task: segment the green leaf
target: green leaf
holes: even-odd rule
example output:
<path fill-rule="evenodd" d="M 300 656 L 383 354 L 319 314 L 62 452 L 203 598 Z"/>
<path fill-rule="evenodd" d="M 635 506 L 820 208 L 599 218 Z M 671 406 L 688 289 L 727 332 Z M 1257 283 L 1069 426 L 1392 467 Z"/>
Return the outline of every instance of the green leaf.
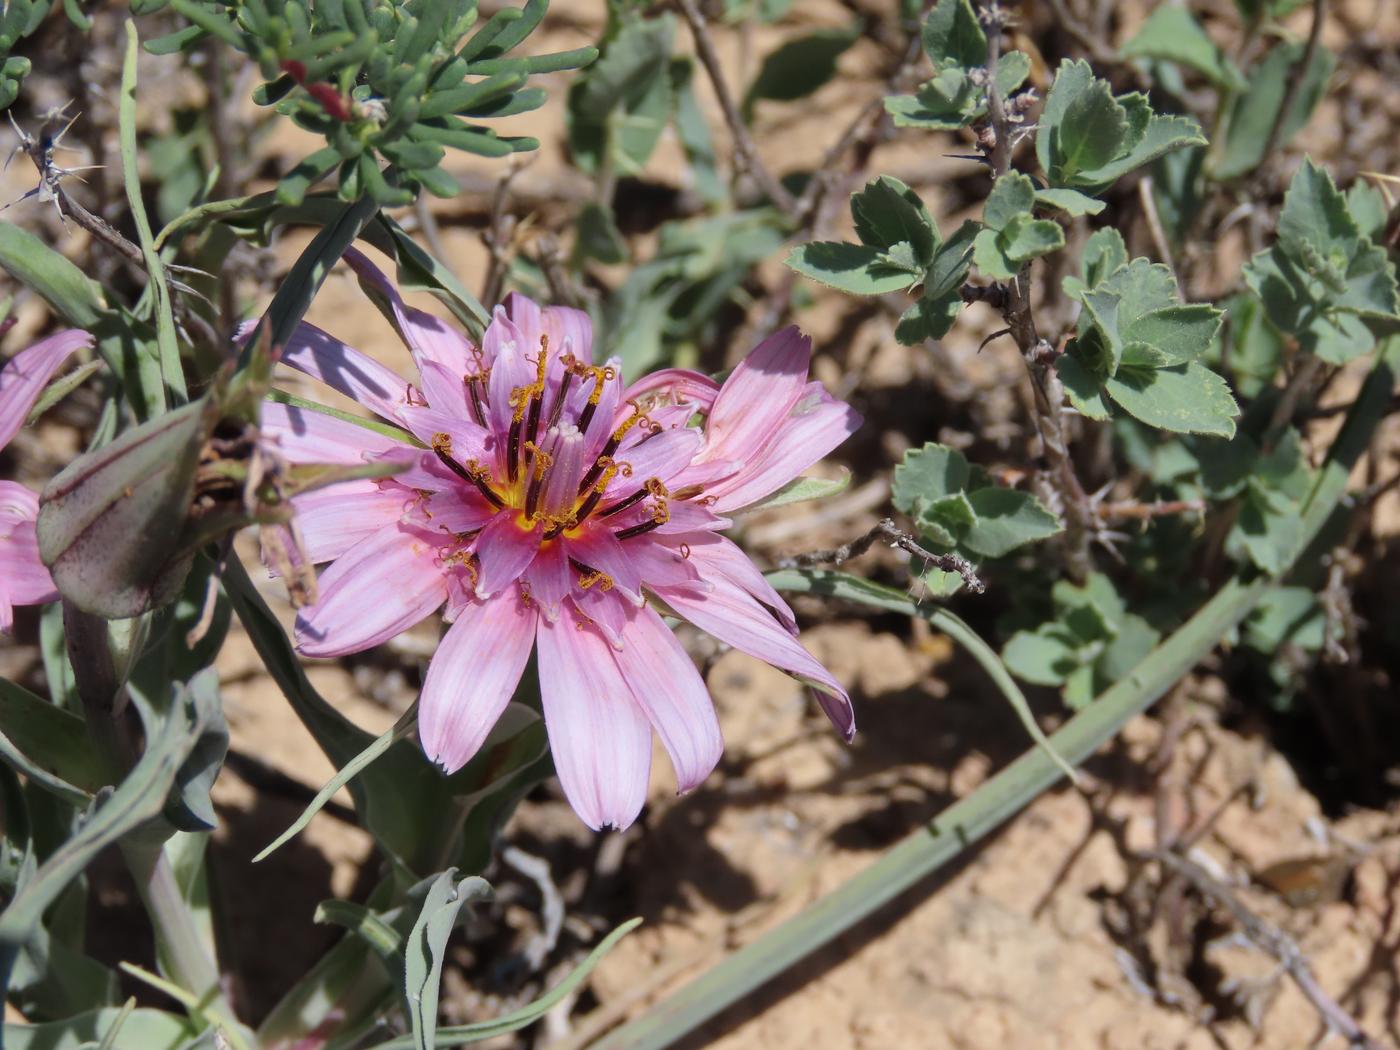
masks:
<path fill-rule="evenodd" d="M 1129 321 L 1123 333 L 1127 339 L 1148 345 L 1165 356 L 1169 364 L 1183 364 L 1198 358 L 1209 349 L 1221 325 L 1223 313 L 1210 305 L 1199 304 L 1165 307 L 1147 312 Z"/>
<path fill-rule="evenodd" d="M 1124 109 L 1114 98 L 1107 82 L 1096 79 L 1068 101 L 1062 121 L 1049 129 L 1054 149 L 1055 164 L 1046 172 L 1053 184 L 1069 184 L 1080 171 L 1102 168 L 1119 155 L 1120 150 L 1126 147 L 1130 128 L 1128 116 Z"/>
<path fill-rule="evenodd" d="M 617 226 L 611 209 L 593 200 L 583 204 L 576 221 L 577 254 L 580 259 L 596 259 L 604 264 L 615 265 L 626 262 L 629 256 L 628 248 Z"/>
<path fill-rule="evenodd" d="M 1069 644 L 1058 631 L 1045 629 L 1054 625 L 1047 625 L 1035 631 L 1020 631 L 1013 635 L 1003 648 L 1001 656 L 1008 669 L 1019 678 L 1032 684 L 1054 687 L 1062 685 L 1070 674 L 1080 665 L 1080 657 L 1076 649 Z"/>
<path fill-rule="evenodd" d="M 1036 189 L 1034 196 L 1037 203 L 1063 211 L 1073 216 L 1097 215 L 1107 206 L 1104 202 L 1072 189 L 1062 188 Z M 1109 227 L 1109 232 L 1118 233 Z"/>
<path fill-rule="evenodd" d="M 985 66 L 987 59 L 987 40 L 969 0 L 940 0 L 930 12 L 922 27 L 922 41 L 924 49 L 937 71 L 949 65 L 965 68 Z"/>
<path fill-rule="evenodd" d="M 81 718 L 59 708 L 6 679 L 0 678 L 0 759 L 33 782 L 76 806 L 83 807 L 103 784 L 102 767 L 93 754 Z"/>
<path fill-rule="evenodd" d="M 672 115 L 674 104 L 670 66 L 676 20 L 668 14 L 652 20 L 629 19 L 605 46 L 602 55 L 575 81 L 568 94 L 568 142 L 575 161 L 586 173 L 598 172 L 607 162 L 628 173 L 641 172 Z"/>
<path fill-rule="evenodd" d="M 983 206 L 983 226 L 994 231 L 1004 231 L 1016 218 L 1030 215 L 1036 199 L 1034 184 L 1029 177 L 1016 171 L 1000 176 L 995 182 Z"/>
<path fill-rule="evenodd" d="M 1124 175 L 1159 158 L 1172 151 L 1192 146 L 1204 146 L 1208 144 L 1198 123 L 1193 118 L 1152 114 L 1142 136 L 1129 151 L 1101 167 L 1081 171 L 1076 177 L 1075 184 L 1091 192 L 1100 191 Z"/>
<path fill-rule="evenodd" d="M 1056 362 L 1056 370 L 1074 409 L 1088 418 L 1100 421 L 1110 419 L 1111 409 L 1102 388 L 1102 378 L 1092 373 L 1077 357 L 1071 353 L 1060 357 Z"/>
<path fill-rule="evenodd" d="M 826 285 L 855 295 L 876 295 L 906 290 L 921 279 L 921 274 L 894 267 L 887 260 L 886 253 L 875 247 L 838 242 L 815 242 L 792 249 L 785 262 L 795 272 Z"/>
<path fill-rule="evenodd" d="M 975 553 L 988 558 L 1002 557 L 1022 545 L 1047 538 L 1060 532 L 1063 527 L 1058 518 L 1028 492 L 995 486 L 990 486 L 969 492 L 968 500 L 978 519 L 961 538 L 961 545 Z"/>
<path fill-rule="evenodd" d="M 1303 528 L 1296 503 L 1270 495 L 1263 486 L 1251 483 L 1247 489 L 1228 546 L 1242 548 L 1250 561 L 1263 572 L 1275 576 L 1296 558 L 1303 541 Z"/>
<path fill-rule="evenodd" d="M 785 43 L 766 56 L 745 97 L 743 106 L 746 117 L 751 116 L 755 103 L 760 100 L 791 101 L 806 97 L 831 80 L 835 74 L 837 60 L 863 34 L 860 22 L 848 28 L 818 30 Z"/>
<path fill-rule="evenodd" d="M 0 266 L 19 282 L 35 291 L 66 323 L 84 329 L 92 330 L 107 313 L 100 287 L 77 266 L 33 234 L 7 221 L 0 220 Z"/>
<path fill-rule="evenodd" d="M 1104 389 L 1108 396 L 1133 416 L 1150 425 L 1177 432 L 1233 436 L 1239 410 L 1224 380 L 1209 369 L 1195 361 L 1188 364 L 1159 369 L 1120 369 L 1117 374 L 1105 380 Z"/>
<path fill-rule="evenodd" d="M 795 503 L 829 498 L 845 491 L 849 488 L 852 476 L 848 469 L 842 468 L 840 476 L 834 479 L 814 477 L 798 477 L 758 502 L 727 513 L 732 514 L 745 514 Z"/>
<path fill-rule="evenodd" d="M 686 155 L 689 177 L 696 192 L 707 204 L 720 205 L 729 202 L 729 191 L 726 183 L 719 173 L 718 160 L 708 122 L 697 100 L 694 85 L 693 63 L 687 58 L 675 58 L 670 65 L 675 103 L 674 121 L 677 134 Z"/>
<path fill-rule="evenodd" d="M 1289 82 L 1301 76 L 1302 81 L 1282 122 L 1276 148 L 1282 148 L 1305 126 L 1323 95 L 1334 64 L 1333 56 L 1323 47 L 1317 49 L 1310 65 L 1304 71 L 1297 68 L 1307 48 L 1301 41 L 1277 45 L 1251 72 L 1247 89 L 1238 96 L 1231 112 L 1222 156 L 1213 167 L 1212 174 L 1218 179 L 1233 179 L 1250 172 L 1264 160 L 1263 153 L 1287 91 Z"/>
<path fill-rule="evenodd" d="M 994 279 L 1005 281 L 1013 279 L 1019 271 L 1019 265 L 1007 257 L 1002 245 L 1001 236 L 996 230 L 983 229 L 974 240 L 973 262 L 981 273 Z"/>
<path fill-rule="evenodd" d="M 467 1025 L 440 1028 L 436 1034 L 438 1048 L 446 1048 L 492 1038 L 522 1029 L 533 1023 L 569 996 L 589 975 L 603 957 L 625 936 L 642 923 L 641 918 L 634 918 L 622 924 L 600 942 L 571 973 L 538 999 L 517 1010 L 496 1019 Z M 403 1036 L 375 1045 L 374 1050 L 416 1050 L 415 1036 Z"/>
<path fill-rule="evenodd" d="M 90 1050 L 98 1045 L 120 1019 L 122 1040 L 116 1050 L 184 1050 L 196 1034 L 185 1019 L 153 1008 L 137 1008 L 123 1016 L 124 1008 L 106 1007 L 63 1019 L 36 1024 L 3 1024 L 3 1044 L 10 1050 Z"/>
<path fill-rule="evenodd" d="M 1264 598 L 1245 621 L 1242 642 L 1265 655 L 1271 655 L 1284 645 L 1294 645 L 1308 651 L 1320 651 L 1325 643 L 1326 616 L 1318 597 L 1307 587 L 1290 586 L 1277 588 Z"/>
<path fill-rule="evenodd" d="M 962 306 L 960 292 L 971 264 L 974 240 L 980 227 L 975 221 L 966 220 L 937 249 L 924 278 L 924 295 L 926 299 L 942 299 L 947 296 L 955 298 L 958 307 Z M 942 330 L 934 335 L 943 335 Z"/>
<path fill-rule="evenodd" d="M 1065 245 L 1064 232 L 1058 223 L 1048 220 L 1040 220 L 1018 217 L 1000 235 L 1003 250 L 1007 258 L 1019 264 L 1058 250 Z"/>
<path fill-rule="evenodd" d="M 940 241 L 936 226 L 919 196 L 903 182 L 890 176 L 878 176 L 851 198 L 851 210 L 857 234 L 862 244 L 886 250 L 902 242 L 911 246 L 917 259 L 924 265 L 931 261 Z"/>
<path fill-rule="evenodd" d="M 1095 684 L 1098 689 L 1106 689 L 1129 675 L 1158 643 L 1162 635 L 1147 620 L 1135 614 L 1126 614 L 1118 621 L 1116 634 L 1102 652 L 1095 666 Z"/>
<path fill-rule="evenodd" d="M 1235 67 L 1204 31 L 1194 15 L 1184 7 L 1163 3 L 1156 8 L 1133 37 L 1123 45 L 1119 53 L 1126 57 L 1140 56 L 1166 60 L 1194 69 L 1222 89 L 1237 91 L 1245 87 L 1244 79 Z"/>
<path fill-rule="evenodd" d="M 490 898 L 492 891 L 484 879 L 473 876 L 458 880 L 454 867 L 438 876 L 429 889 L 421 911 L 404 945 L 406 992 L 415 1050 L 429 1050 L 436 1046 L 437 1012 L 442 967 L 445 960 L 447 940 L 458 920 L 458 915 L 465 904 Z"/>
<path fill-rule="evenodd" d="M 921 448 L 907 451 L 901 463 L 895 468 L 893 479 L 892 502 L 898 510 L 911 515 L 916 514 L 920 503 L 933 501 L 963 490 L 968 486 L 971 474 L 968 462 L 962 453 L 943 445 L 929 442 Z"/>

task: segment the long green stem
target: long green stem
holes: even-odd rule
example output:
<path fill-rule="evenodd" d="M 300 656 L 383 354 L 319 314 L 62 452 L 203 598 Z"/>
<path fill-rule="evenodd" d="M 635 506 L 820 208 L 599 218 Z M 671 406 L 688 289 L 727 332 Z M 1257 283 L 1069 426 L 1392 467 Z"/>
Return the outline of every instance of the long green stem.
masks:
<path fill-rule="evenodd" d="M 865 870 L 810 907 L 733 954 L 659 1006 L 595 1044 L 594 1050 L 661 1050 L 848 929 L 986 836 L 1064 776 L 1043 749 L 1027 752 L 964 799 L 951 806 L 931 824 L 912 833 Z M 1082 761 L 1111 739 L 1131 717 L 1147 709 L 1248 615 L 1279 578 L 1240 578 L 1230 580 L 1185 624 L 1143 660 L 1137 667 L 1049 738 L 1054 750 L 1074 764 Z M 1348 476 L 1384 414 L 1400 363 L 1400 337 L 1385 342 L 1376 363 L 1334 443 L 1304 509 L 1301 539 L 1288 568 L 1317 535 L 1345 493 Z M 840 574 L 807 574 L 809 584 L 792 588 L 821 591 L 820 579 Z"/>

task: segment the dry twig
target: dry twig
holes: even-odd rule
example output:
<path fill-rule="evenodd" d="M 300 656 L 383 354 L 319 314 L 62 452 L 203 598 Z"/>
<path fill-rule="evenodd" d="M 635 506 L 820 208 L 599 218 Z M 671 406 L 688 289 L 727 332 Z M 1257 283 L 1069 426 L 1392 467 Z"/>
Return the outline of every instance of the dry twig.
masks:
<path fill-rule="evenodd" d="M 960 576 L 970 593 L 979 594 L 984 592 L 985 586 L 972 565 L 957 554 L 936 554 L 925 549 L 906 533 L 898 528 L 890 518 L 884 518 L 865 534 L 850 542 L 839 547 L 810 552 L 783 559 L 779 563 L 782 568 L 800 568 L 826 564 L 839 566 L 846 561 L 864 554 L 876 541 L 883 540 L 893 548 L 902 550 L 945 572 L 955 573 Z"/>

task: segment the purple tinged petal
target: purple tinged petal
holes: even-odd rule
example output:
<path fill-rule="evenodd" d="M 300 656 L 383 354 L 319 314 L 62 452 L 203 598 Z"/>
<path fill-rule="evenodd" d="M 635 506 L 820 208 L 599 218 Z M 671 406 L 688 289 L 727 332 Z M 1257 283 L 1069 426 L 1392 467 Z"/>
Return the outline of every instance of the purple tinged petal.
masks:
<path fill-rule="evenodd" d="M 810 384 L 788 418 L 757 454 L 746 460 L 735 474 L 712 486 L 708 491 L 718 497 L 715 506 L 722 511 L 734 510 L 756 503 L 786 485 L 844 441 L 861 426 L 861 417 L 847 404 L 832 397 L 816 382 Z"/>
<path fill-rule="evenodd" d="M 622 644 L 622 634 L 636 605 L 615 590 L 606 590 L 596 585 L 586 589 L 574 587 L 570 599 L 579 617 L 593 625 L 614 649 L 620 649 Z"/>
<path fill-rule="evenodd" d="M 437 410 L 465 419 L 470 418 L 467 389 L 465 377 L 468 373 L 454 372 L 436 361 L 424 361 L 419 368 L 422 391 L 427 402 Z"/>
<path fill-rule="evenodd" d="M 636 611 L 623 633 L 623 646 L 613 655 L 636 700 L 665 746 L 676 773 L 679 791 L 686 792 L 702 782 L 716 766 L 723 752 L 723 741 L 710 695 L 699 673 L 676 637 L 653 610 L 645 608 Z"/>
<path fill-rule="evenodd" d="M 9 631 L 9 609 L 11 605 L 43 604 L 57 599 L 58 594 L 51 577 L 39 556 L 35 526 L 39 503 L 37 495 L 17 482 L 0 481 L 0 596 L 0 617 L 4 618 L 0 630 Z"/>
<path fill-rule="evenodd" d="M 851 707 L 848 695 L 837 680 L 750 595 L 726 579 L 711 579 L 715 589 L 706 596 L 685 588 L 656 588 L 657 595 L 680 616 L 724 643 L 790 674 L 814 688 L 829 694 L 829 700 L 822 705 L 824 710 L 848 711 Z M 848 739 L 854 732 L 854 713 L 848 718 L 832 719 Z"/>
<path fill-rule="evenodd" d="M 758 451 L 783 422 L 802 394 L 806 383 L 811 354 L 811 341 L 794 326 L 789 326 L 767 338 L 738 365 L 724 383 L 716 397 L 706 425 L 707 445 L 701 459 L 746 459 Z"/>
<path fill-rule="evenodd" d="M 539 605 L 541 613 L 551 624 L 559 618 L 562 600 L 570 594 L 573 583 L 573 573 L 568 563 L 565 542 L 559 538 L 543 543 L 524 576 L 531 598 Z"/>
<path fill-rule="evenodd" d="M 690 559 L 703 577 L 709 579 L 716 575 L 739 587 L 773 611 L 781 624 L 790 634 L 797 635 L 797 626 L 794 614 L 788 604 L 741 549 L 731 541 L 714 533 L 702 532 L 679 538 L 679 542 L 685 542 L 690 553 Z"/>
<path fill-rule="evenodd" d="M 319 602 L 300 611 L 296 623 L 297 648 L 306 656 L 331 657 L 362 651 L 386 641 L 431 615 L 445 601 L 447 592 L 443 569 L 438 563 L 438 549 L 420 532 L 399 523 L 379 530 L 342 555 L 319 578 Z"/>
<path fill-rule="evenodd" d="M 721 386 L 709 377 L 696 371 L 680 368 L 660 369 L 640 378 L 625 389 L 623 401 L 639 401 L 651 397 L 659 397 L 678 402 L 682 401 L 691 403 L 693 409 L 709 413 Z"/>
<path fill-rule="evenodd" d="M 556 519 L 565 517 L 573 508 L 585 470 L 584 451 L 584 438 L 571 422 L 551 431 L 552 439 L 545 441 L 552 461 L 547 470 L 540 499 L 540 510 Z"/>
<path fill-rule="evenodd" d="M 273 401 L 267 401 L 262 404 L 260 426 L 263 436 L 273 440 L 284 457 L 293 463 L 322 463 L 355 464 L 365 462 L 366 456 L 411 447 L 383 434 L 322 412 L 296 407 Z"/>
<path fill-rule="evenodd" d="M 653 589 L 664 587 L 684 587 L 704 593 L 712 589 L 711 585 L 702 581 L 696 567 L 680 549 L 674 537 L 658 534 L 643 536 L 626 541 L 626 551 L 635 566 L 644 586 Z"/>
<path fill-rule="evenodd" d="M 490 428 L 499 435 L 506 435 L 513 419 L 515 409 L 512 403 L 512 394 L 518 389 L 529 386 L 535 381 L 536 368 L 526 356 L 539 350 L 537 343 L 532 349 L 526 342 L 525 336 L 510 319 L 502 307 L 497 307 L 492 321 L 483 338 L 483 346 L 491 363 L 491 372 L 487 388 L 487 421 Z"/>
<path fill-rule="evenodd" d="M 538 658 L 542 705 L 556 769 L 565 794 L 580 819 L 596 831 L 608 826 L 623 829 L 632 824 L 646 800 L 651 758 L 651 727 L 618 669 L 610 647 L 596 630 L 580 626 L 567 616 L 552 625 L 541 621 L 538 632 Z"/>
<path fill-rule="evenodd" d="M 521 600 L 517 589 L 511 588 L 486 601 L 471 603 L 460 612 L 431 659 L 420 698 L 418 721 L 420 737 L 426 755 L 451 775 L 474 757 L 513 695 L 534 646 L 537 617 L 536 610 Z"/>
<path fill-rule="evenodd" d="M 569 353 L 584 365 L 592 364 L 592 351 L 593 335 L 591 318 L 586 312 L 568 307 L 546 307 L 542 312 L 541 321 L 543 332 L 548 338 L 552 355 L 562 356 Z"/>
<path fill-rule="evenodd" d="M 486 525 L 498 512 L 497 508 L 489 504 L 473 490 L 460 487 L 432 493 L 421 513 L 421 526 L 434 532 L 451 534 L 455 537 L 467 533 L 472 533 Z"/>
<path fill-rule="evenodd" d="M 373 480 L 362 479 L 338 483 L 294 498 L 293 503 L 306 554 L 313 565 L 334 560 L 374 533 L 399 521 L 407 505 L 415 498 L 413 492 L 396 485 L 385 485 Z"/>
<path fill-rule="evenodd" d="M 450 454 L 460 464 L 472 459 L 485 463 L 494 451 L 495 438 L 486 428 L 475 423 L 463 413 L 456 414 L 431 407 L 405 406 L 398 411 L 398 419 L 414 436 L 427 445 L 433 446 L 439 434 L 446 434 L 451 442 Z"/>
<path fill-rule="evenodd" d="M 281 362 L 323 382 L 391 422 L 395 420 L 397 409 L 407 403 L 408 384 L 391 370 L 311 324 L 304 322 L 298 325 L 282 350 Z M 239 326 L 237 337 L 241 342 L 252 330 L 256 323 L 251 321 Z"/>
<path fill-rule="evenodd" d="M 462 335 L 437 317 L 406 305 L 401 295 L 386 275 L 357 249 L 346 250 L 344 258 L 362 281 L 370 285 L 386 299 L 395 317 L 395 326 L 400 336 L 413 355 L 423 377 L 426 390 L 429 381 L 424 369 L 429 362 L 438 364 L 448 373 L 456 376 L 459 384 L 462 376 L 477 369 L 472 358 L 473 345 Z"/>
<path fill-rule="evenodd" d="M 482 530 L 476 540 L 473 548 L 479 559 L 479 575 L 475 590 L 477 597 L 483 599 L 490 597 L 518 580 L 533 560 L 540 546 L 542 529 L 538 527 L 528 530 L 520 528 L 517 513 L 508 510 L 497 514 Z"/>
<path fill-rule="evenodd" d="M 51 377 L 76 350 L 92 346 L 94 338 L 85 331 L 70 329 L 55 334 L 14 355 L 0 369 L 0 449 L 8 444 L 24 424 L 27 417 Z"/>
<path fill-rule="evenodd" d="M 655 478 L 666 483 L 689 466 L 703 439 L 699 431 L 693 427 L 660 432 L 627 451 L 624 462 L 630 467 L 630 476 L 619 475 L 609 488 L 608 503 L 623 498 L 638 490 L 650 479 Z"/>
<path fill-rule="evenodd" d="M 635 604 L 640 604 L 642 600 L 640 590 L 642 581 L 637 568 L 624 544 L 604 527 L 586 528 L 577 537 L 566 540 L 569 556 L 592 569 L 603 573 L 609 579 L 608 589 L 616 588 Z M 599 583 L 592 586 L 603 586 Z"/>

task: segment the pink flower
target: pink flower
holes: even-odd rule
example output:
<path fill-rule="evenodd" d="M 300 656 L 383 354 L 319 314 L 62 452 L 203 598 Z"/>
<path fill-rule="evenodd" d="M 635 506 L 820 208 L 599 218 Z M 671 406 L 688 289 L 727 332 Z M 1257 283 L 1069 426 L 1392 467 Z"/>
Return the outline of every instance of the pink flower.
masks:
<path fill-rule="evenodd" d="M 849 698 L 838 682 L 797 641 L 793 613 L 736 545 L 720 535 L 732 522 L 724 515 L 768 496 L 829 452 L 859 425 L 858 415 L 807 378 L 811 342 L 791 327 L 763 342 L 721 386 L 697 372 L 667 369 L 624 388 L 617 360 L 594 364 L 588 315 L 512 295 L 496 310 L 480 347 L 404 302 L 392 285 L 357 252 L 345 256 L 367 286 L 390 306 L 420 374 L 413 384 L 309 324 L 301 326 L 281 358 L 412 433 L 425 449 L 322 414 L 271 402 L 264 406 L 263 431 L 279 436 L 287 458 L 337 462 L 390 459 L 407 467 L 389 480 L 347 482 L 296 499 L 299 523 L 313 561 L 332 561 L 320 578 L 320 599 L 297 617 L 297 645 L 306 656 L 334 657 L 380 644 L 444 607 L 449 628 L 430 664 L 419 702 L 419 732 L 426 754 L 450 773 L 473 757 L 514 692 L 532 651 L 537 652 L 543 709 L 558 774 L 571 805 L 591 828 L 629 826 L 645 801 L 654 729 L 668 752 L 682 792 L 703 781 L 721 756 L 722 740 L 710 697 L 698 671 L 658 612 L 657 605 L 813 686 L 836 725 L 849 738 L 855 727 Z"/>
<path fill-rule="evenodd" d="M 9 633 L 13 624 L 13 606 L 47 603 L 59 597 L 50 576 L 39 557 L 35 526 L 39 503 L 37 495 L 16 481 L 0 480 L 0 632 Z M 92 346 L 92 336 L 80 330 L 64 330 L 13 356 L 0 371 L 0 450 L 17 434 L 50 378 L 77 349 Z"/>

